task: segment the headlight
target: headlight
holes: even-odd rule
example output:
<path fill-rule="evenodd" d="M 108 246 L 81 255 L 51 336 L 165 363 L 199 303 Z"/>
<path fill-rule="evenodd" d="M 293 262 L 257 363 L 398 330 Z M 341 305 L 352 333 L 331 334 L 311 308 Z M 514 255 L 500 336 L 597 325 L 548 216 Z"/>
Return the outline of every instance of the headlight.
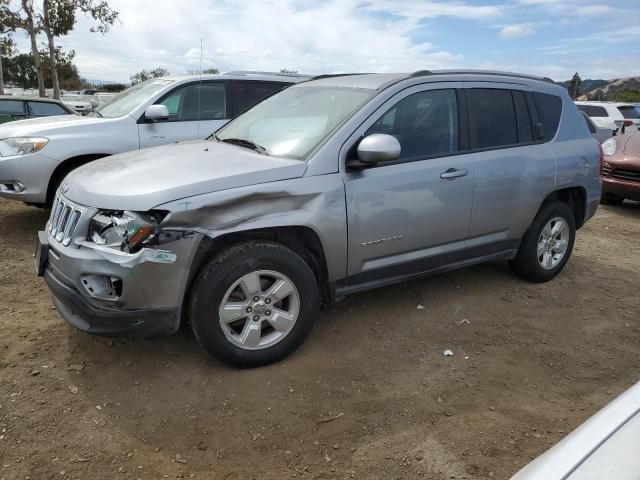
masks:
<path fill-rule="evenodd" d="M 148 244 L 157 236 L 159 223 L 166 214 L 166 212 L 157 211 L 145 213 L 126 211 L 122 212 L 108 211 L 102 211 L 95 215 L 90 222 L 87 240 L 91 241 L 97 244 L 120 248 L 132 253 L 138 250 L 143 246 Z"/>
<path fill-rule="evenodd" d="M 48 138 L 38 137 L 13 137 L 0 140 L 0 156 L 4 157 L 34 153 L 40 151 L 48 142 Z"/>
<path fill-rule="evenodd" d="M 602 143 L 603 154 L 607 156 L 611 156 L 615 154 L 617 146 L 616 141 L 614 138 L 610 138 L 604 142 Z"/>

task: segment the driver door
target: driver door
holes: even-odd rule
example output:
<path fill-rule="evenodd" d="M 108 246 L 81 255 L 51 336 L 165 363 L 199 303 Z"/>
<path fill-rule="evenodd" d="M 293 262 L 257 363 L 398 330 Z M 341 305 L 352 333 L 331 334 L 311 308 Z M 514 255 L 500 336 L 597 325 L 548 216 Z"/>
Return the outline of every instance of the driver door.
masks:
<path fill-rule="evenodd" d="M 398 94 L 379 108 L 352 138 L 357 138 L 375 133 L 383 133 L 394 136 L 401 145 L 401 159 L 362 170 L 346 170 L 343 176 L 346 190 L 348 225 L 348 273 L 350 284 L 376 282 L 427 271 L 440 265 L 455 261 L 465 247 L 469 232 L 474 186 L 474 161 L 463 153 L 460 140 L 461 111 L 459 104 L 458 84 L 447 83 L 412 87 Z"/>

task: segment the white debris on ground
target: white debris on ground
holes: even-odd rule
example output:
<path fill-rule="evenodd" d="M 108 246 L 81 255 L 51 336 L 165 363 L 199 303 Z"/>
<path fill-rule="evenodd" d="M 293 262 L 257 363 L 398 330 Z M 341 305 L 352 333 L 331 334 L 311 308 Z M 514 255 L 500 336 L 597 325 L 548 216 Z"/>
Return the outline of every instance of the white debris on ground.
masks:
<path fill-rule="evenodd" d="M 418 304 L 416 308 L 418 310 L 423 310 L 426 308 L 423 305 L 419 304 Z"/>
<path fill-rule="evenodd" d="M 448 350 L 444 350 L 443 355 L 446 356 L 453 356 L 454 354 L 455 353 L 451 350 L 447 349 Z"/>

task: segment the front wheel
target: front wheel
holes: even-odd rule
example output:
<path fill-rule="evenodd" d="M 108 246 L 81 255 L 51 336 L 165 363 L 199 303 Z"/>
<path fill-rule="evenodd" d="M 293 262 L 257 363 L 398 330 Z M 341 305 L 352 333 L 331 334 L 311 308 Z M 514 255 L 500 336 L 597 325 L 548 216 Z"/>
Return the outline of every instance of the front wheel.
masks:
<path fill-rule="evenodd" d="M 319 295 L 315 277 L 309 266 L 298 254 L 280 244 L 263 241 L 245 243 L 230 248 L 205 264 L 195 281 L 191 294 L 190 315 L 193 330 L 200 344 L 212 355 L 226 363 L 238 367 L 254 367 L 276 362 L 293 352 L 305 339 L 312 327 L 318 314 Z"/>
<path fill-rule="evenodd" d="M 544 207 L 537 215 L 523 239 L 515 259 L 510 262 L 511 269 L 519 276 L 531 282 L 539 283 L 551 280 L 563 269 L 571 254 L 575 239 L 576 228 L 574 215 L 572 209 L 566 204 L 562 202 L 554 202 Z"/>

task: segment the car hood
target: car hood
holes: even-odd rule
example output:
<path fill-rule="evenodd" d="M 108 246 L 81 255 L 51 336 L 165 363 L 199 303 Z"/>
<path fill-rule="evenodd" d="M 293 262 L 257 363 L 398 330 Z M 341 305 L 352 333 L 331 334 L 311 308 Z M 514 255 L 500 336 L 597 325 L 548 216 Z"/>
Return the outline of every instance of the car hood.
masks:
<path fill-rule="evenodd" d="M 57 116 L 37 118 L 22 120 L 7 123 L 0 125 L 0 138 L 5 138 L 18 136 L 39 135 L 43 135 L 69 128 L 72 129 L 80 125 L 88 125 L 97 124 L 111 120 L 98 117 L 89 117 L 70 114 Z"/>
<path fill-rule="evenodd" d="M 628 137 L 625 142 L 623 150 L 626 155 L 636 156 L 640 156 L 640 132 L 636 133 L 632 133 L 624 136 Z"/>
<path fill-rule="evenodd" d="M 105 209 L 145 211 L 167 202 L 211 192 L 300 177 L 306 172 L 306 163 L 302 161 L 278 158 L 260 154 L 237 146 L 210 141 L 192 141 L 177 144 L 145 149 L 107 157 L 90 163 L 73 171 L 62 184 L 63 195 L 71 200 L 83 205 Z"/>

